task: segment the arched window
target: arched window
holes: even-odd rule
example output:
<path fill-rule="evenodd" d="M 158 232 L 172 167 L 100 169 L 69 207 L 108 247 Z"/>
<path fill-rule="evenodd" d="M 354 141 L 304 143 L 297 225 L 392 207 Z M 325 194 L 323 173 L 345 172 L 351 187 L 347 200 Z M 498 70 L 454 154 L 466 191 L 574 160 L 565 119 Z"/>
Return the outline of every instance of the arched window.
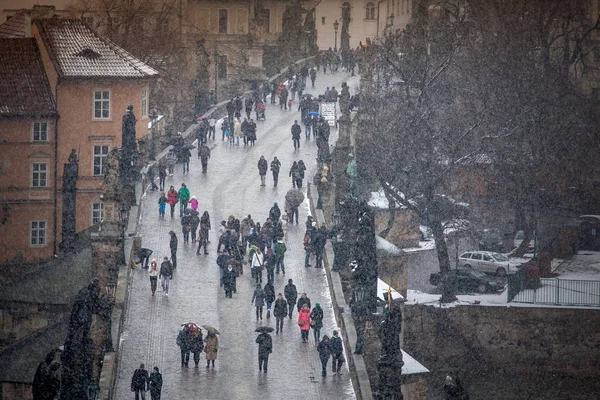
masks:
<path fill-rule="evenodd" d="M 370 2 L 366 4 L 366 15 L 365 19 L 370 20 L 374 20 L 375 18 L 375 6 L 373 2 Z"/>

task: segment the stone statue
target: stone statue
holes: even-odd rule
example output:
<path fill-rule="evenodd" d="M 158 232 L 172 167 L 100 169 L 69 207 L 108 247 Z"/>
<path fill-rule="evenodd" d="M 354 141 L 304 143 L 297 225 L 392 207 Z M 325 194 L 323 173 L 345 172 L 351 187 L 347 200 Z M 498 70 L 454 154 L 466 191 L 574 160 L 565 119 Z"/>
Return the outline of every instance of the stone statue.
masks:
<path fill-rule="evenodd" d="M 316 122 L 315 133 L 316 143 L 318 148 L 317 159 L 320 163 L 324 163 L 329 164 L 331 160 L 331 156 L 328 142 L 330 134 L 330 129 L 329 125 L 325 119 L 322 117 Z"/>
<path fill-rule="evenodd" d="M 357 164 L 352 153 L 347 155 L 350 160 L 345 168 L 344 172 L 348 179 L 347 195 L 351 197 L 355 197 L 356 181 L 358 174 Z"/>
<path fill-rule="evenodd" d="M 129 104 L 127 108 L 126 112 L 122 120 L 122 148 L 128 152 L 134 152 L 136 149 L 136 123 L 137 121 L 133 112 L 133 105 Z"/>
<path fill-rule="evenodd" d="M 76 298 L 72 309 L 68 331 L 61 360 L 62 364 L 62 386 L 60 400 L 79 400 L 88 398 L 88 388 L 93 378 L 93 364 L 94 360 L 93 349 L 93 343 L 90 333 L 93 316 L 100 310 L 100 289 L 98 279 L 94 278 L 90 284 L 79 292 Z"/>
<path fill-rule="evenodd" d="M 129 105 L 122 120 L 122 144 L 119 162 L 122 193 L 122 202 L 128 204 L 135 205 L 135 183 L 136 177 L 135 164 L 137 156 L 136 125 L 137 121 L 133 112 L 133 106 Z"/>
<path fill-rule="evenodd" d="M 44 361 L 41 362 L 38 367 L 35 374 L 32 385 L 32 392 L 33 400 L 54 400 L 58 394 L 61 386 L 60 371 L 61 363 L 55 359 L 60 350 L 54 349 L 47 354 Z"/>
<path fill-rule="evenodd" d="M 400 349 L 399 337 L 401 330 L 401 326 L 402 316 L 399 305 L 392 302 L 387 304 L 384 314 L 384 319 L 379 328 L 379 336 L 382 346 L 378 365 L 379 383 L 378 398 L 384 399 L 391 398 L 403 400 L 401 389 L 401 371 L 404 364 L 402 358 L 402 353 Z"/>
<path fill-rule="evenodd" d="M 109 152 L 105 160 L 104 169 L 105 170 L 103 185 L 103 198 L 106 200 L 112 200 L 118 202 L 120 201 L 120 190 L 119 167 L 119 149 L 114 149 Z"/>
<path fill-rule="evenodd" d="M 344 118 L 350 118 L 350 96 L 349 87 L 346 82 L 343 82 L 339 101 L 340 109 L 341 113 Z"/>

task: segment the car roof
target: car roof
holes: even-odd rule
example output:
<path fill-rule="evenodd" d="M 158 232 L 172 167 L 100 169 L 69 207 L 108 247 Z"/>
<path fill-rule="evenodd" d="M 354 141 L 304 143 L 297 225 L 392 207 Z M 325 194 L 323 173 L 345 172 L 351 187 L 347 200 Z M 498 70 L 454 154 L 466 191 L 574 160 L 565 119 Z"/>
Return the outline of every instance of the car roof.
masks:
<path fill-rule="evenodd" d="M 600 219 L 600 215 L 582 215 L 577 218 L 593 218 Z"/>

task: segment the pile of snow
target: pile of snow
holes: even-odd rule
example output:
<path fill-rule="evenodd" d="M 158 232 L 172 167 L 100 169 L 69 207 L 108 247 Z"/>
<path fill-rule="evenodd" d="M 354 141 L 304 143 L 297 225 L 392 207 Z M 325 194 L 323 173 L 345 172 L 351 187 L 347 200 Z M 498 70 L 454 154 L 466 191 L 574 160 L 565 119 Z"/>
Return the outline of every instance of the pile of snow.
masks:
<path fill-rule="evenodd" d="M 377 286 L 377 290 L 378 298 L 384 301 L 383 293 L 387 293 L 389 288 L 390 290 L 391 288 L 391 294 L 392 300 L 404 300 L 404 297 L 384 281 L 378 278 Z"/>
<path fill-rule="evenodd" d="M 402 251 L 407 252 L 411 252 L 429 250 L 433 250 L 436 248 L 435 243 L 435 241 L 431 240 L 429 241 L 420 241 L 419 243 L 419 247 L 409 248 L 403 248 Z"/>
<path fill-rule="evenodd" d="M 368 202 L 368 206 L 378 209 L 389 209 L 389 204 L 388 200 L 385 195 L 384 191 L 382 189 L 377 192 L 371 192 L 370 198 Z M 404 209 L 405 207 L 400 205 L 396 203 L 395 208 L 398 209 Z"/>
<path fill-rule="evenodd" d="M 392 243 L 381 237 L 377 235 L 376 236 L 376 250 L 383 252 L 385 255 L 394 256 L 399 256 L 403 254 L 403 251 L 398 247 Z"/>

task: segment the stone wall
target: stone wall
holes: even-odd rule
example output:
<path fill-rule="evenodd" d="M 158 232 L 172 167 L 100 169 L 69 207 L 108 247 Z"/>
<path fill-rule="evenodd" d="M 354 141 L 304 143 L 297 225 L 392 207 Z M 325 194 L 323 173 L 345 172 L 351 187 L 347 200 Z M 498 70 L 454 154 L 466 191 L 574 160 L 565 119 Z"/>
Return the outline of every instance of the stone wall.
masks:
<path fill-rule="evenodd" d="M 41 329 L 54 324 L 64 319 L 70 312 L 69 307 L 64 305 L 53 305 L 2 301 L 0 304 L 0 350 L 24 338 Z"/>
<path fill-rule="evenodd" d="M 460 373 L 466 385 L 480 393 L 470 393 L 473 398 L 496 389 L 506 397 L 486 397 L 491 398 L 522 398 L 527 389 L 543 396 L 527 398 L 561 398 L 549 393 L 561 386 L 573 384 L 573 388 L 561 389 L 572 394 L 570 398 L 583 398 L 592 390 L 598 390 L 598 382 L 600 359 L 600 310 L 566 308 L 461 306 L 452 308 L 412 305 L 404 308 L 403 348 L 430 369 L 433 373 L 430 384 L 439 391 L 446 373 Z M 578 397 L 575 390 L 581 390 L 584 397 Z M 506 381 L 513 382 L 509 389 Z M 510 394 L 505 390 L 515 390 Z"/>
<path fill-rule="evenodd" d="M 397 209 L 395 213 L 395 217 L 393 226 L 385 239 L 401 248 L 406 248 L 417 247 L 419 243 L 420 237 L 419 222 L 413 212 L 401 209 Z M 375 230 L 377 234 L 383 231 L 387 226 L 390 212 L 385 209 L 373 208 L 375 215 Z"/>

